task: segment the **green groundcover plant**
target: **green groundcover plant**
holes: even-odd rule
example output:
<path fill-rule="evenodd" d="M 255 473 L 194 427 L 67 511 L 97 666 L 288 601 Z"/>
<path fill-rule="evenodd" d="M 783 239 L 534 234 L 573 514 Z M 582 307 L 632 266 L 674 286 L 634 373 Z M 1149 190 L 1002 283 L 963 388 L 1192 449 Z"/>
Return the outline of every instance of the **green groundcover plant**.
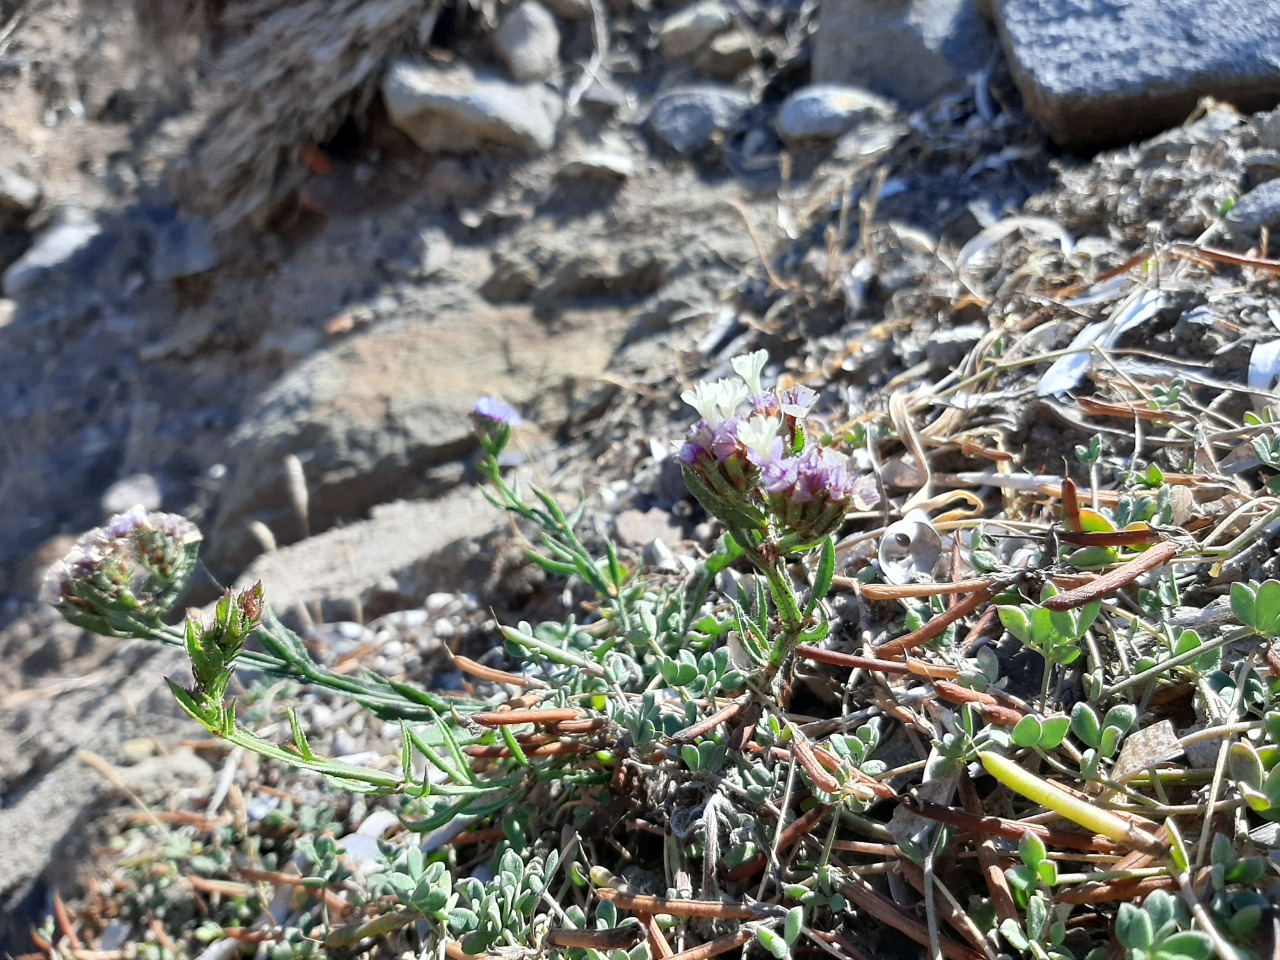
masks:
<path fill-rule="evenodd" d="M 165 620 L 197 561 L 200 533 L 182 517 L 134 510 L 85 535 L 48 577 L 47 597 L 70 622 L 107 636 L 149 639 L 185 649 L 192 682 L 169 684 L 181 708 L 213 736 L 260 756 L 322 775 L 344 789 L 389 798 L 406 829 L 383 850 L 353 923 L 316 921 L 279 933 L 288 956 L 351 948 L 387 935 L 411 936 L 420 955 L 560 956 L 596 960 L 754 951 L 756 955 L 866 957 L 859 931 L 907 938 L 931 956 L 976 960 L 985 956 L 1187 958 L 1258 955 L 1275 865 L 1220 833 L 1199 873 L 1175 820 L 1136 819 L 1104 809 L 1095 791 L 1132 795 L 1134 786 L 1108 780 L 1138 724 L 1139 709 L 1121 697 L 1134 686 L 1105 675 L 1095 636 L 1114 627 L 1101 599 L 1073 605 L 1049 585 L 1028 601 L 1024 574 L 1004 568 L 979 533 L 968 544 L 970 566 L 985 579 L 973 599 L 943 607 L 928 591 L 901 590 L 901 636 L 868 659 L 833 650 L 831 593 L 837 578 L 836 536 L 849 517 L 878 505 L 876 480 L 851 470 L 848 443 L 873 443 L 866 432 L 829 434 L 811 415 L 818 396 L 806 387 L 765 389 L 763 351 L 733 360 L 734 375 L 683 395 L 698 414 L 678 455 L 689 490 L 720 526 L 719 540 L 683 580 L 631 570 L 610 541 L 594 554 L 577 534 L 584 508 L 569 512 L 542 489 L 523 490 L 499 466 L 520 417 L 499 400 L 481 399 L 473 415 L 488 498 L 535 533 L 529 561 L 580 586 L 586 602 L 564 621 L 501 627 L 509 669 L 457 662 L 485 685 L 485 699 L 436 692 L 370 673 L 353 676 L 329 670 L 273 613 L 263 584 L 225 593 L 208 615 L 192 612 L 177 626 Z M 355 764 L 318 756 L 292 709 L 287 743 L 258 735 L 239 716 L 229 686 L 237 667 L 329 690 L 398 725 L 399 748 L 385 763 Z M 1188 630 L 1151 655 L 1149 695 L 1162 671 L 1186 670 L 1224 710 L 1217 722 L 1254 734 L 1280 728 L 1270 687 Z M 1005 682 L 989 650 L 961 657 L 955 623 L 988 599 L 1006 631 L 1044 664 L 1039 709 L 994 697 Z M 1225 752 L 1216 775 L 1239 785 L 1241 804 L 1262 821 L 1280 821 L 1280 757 L 1273 741 L 1242 739 Z M 1280 585 L 1240 586 L 1232 598 L 1245 635 L 1276 636 Z M 341 843 L 321 833 L 302 844 L 315 887 L 336 887 L 346 877 Z M 930 682 L 901 695 L 824 682 L 814 663 Z M 928 759 L 891 769 L 876 753 L 892 732 L 915 740 Z M 1138 885 L 1109 900 L 1071 900 L 1058 892 L 1082 883 Z M 936 802 L 939 782 L 960 793 L 969 819 L 948 824 Z M 1061 710 L 1060 687 L 1085 662 L 1086 700 Z M 987 812 L 969 784 L 986 772 L 1005 790 Z M 1050 810 L 1068 830 L 1008 817 L 1015 805 Z M 893 902 L 905 884 L 920 891 L 922 910 L 907 910 Z M 923 688 L 937 725 L 924 727 L 905 706 L 920 705 Z M 1093 872 L 1067 872 L 1061 844 L 1075 850 Z M 911 658 L 916 645 L 941 652 L 942 668 Z M 1076 777 L 1077 792 L 1043 778 L 1045 771 Z M 983 843 L 959 852 L 960 824 Z M 918 817 L 906 829 L 896 822 L 899 803 Z M 881 571 L 872 563 L 858 577 L 870 585 Z"/>

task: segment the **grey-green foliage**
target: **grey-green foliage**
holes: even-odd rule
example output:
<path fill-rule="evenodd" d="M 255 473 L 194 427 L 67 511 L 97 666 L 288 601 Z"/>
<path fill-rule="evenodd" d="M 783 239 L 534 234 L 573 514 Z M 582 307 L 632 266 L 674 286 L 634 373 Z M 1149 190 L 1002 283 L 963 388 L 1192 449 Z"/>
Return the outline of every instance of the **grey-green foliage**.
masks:
<path fill-rule="evenodd" d="M 1154 891 L 1139 908 L 1131 903 L 1120 904 L 1115 927 L 1116 938 L 1127 951 L 1130 960 L 1209 960 L 1214 954 L 1213 944 L 1205 933 L 1190 929 L 1190 918 L 1185 904 L 1164 891 Z"/>
<path fill-rule="evenodd" d="M 462 950 L 469 954 L 480 954 L 496 946 L 513 946 L 529 941 L 528 934 L 533 917 L 540 907 L 543 891 L 556 873 L 560 860 L 557 850 L 542 854 L 527 852 L 522 855 L 507 844 L 499 847 L 492 881 L 485 883 L 473 877 L 463 878 L 458 884 L 461 905 L 450 915 L 450 925 L 455 934 L 460 934 Z"/>

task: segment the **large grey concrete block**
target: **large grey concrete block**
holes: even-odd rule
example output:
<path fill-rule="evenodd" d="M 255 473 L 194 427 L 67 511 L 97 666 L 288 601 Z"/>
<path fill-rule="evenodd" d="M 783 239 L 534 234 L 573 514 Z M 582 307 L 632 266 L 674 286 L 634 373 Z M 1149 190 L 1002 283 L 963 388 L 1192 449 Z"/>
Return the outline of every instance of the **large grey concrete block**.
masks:
<path fill-rule="evenodd" d="M 994 0 L 993 15 L 1028 110 L 1060 145 L 1078 149 L 1113 145 L 1144 137 L 1184 121 L 1202 96 L 1211 95 L 1249 109 L 1264 109 L 1280 101 L 1280 0 Z"/>

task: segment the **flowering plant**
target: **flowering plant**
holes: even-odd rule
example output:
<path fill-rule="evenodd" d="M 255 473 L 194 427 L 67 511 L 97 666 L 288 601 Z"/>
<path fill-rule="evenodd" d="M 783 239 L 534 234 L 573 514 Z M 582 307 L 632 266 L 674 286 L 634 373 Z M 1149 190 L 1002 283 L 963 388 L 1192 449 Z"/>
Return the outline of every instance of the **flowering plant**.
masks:
<path fill-rule="evenodd" d="M 739 629 L 743 647 L 754 663 L 772 677 L 797 643 L 825 638 L 828 623 L 821 603 L 834 573 L 834 535 L 850 510 L 868 510 L 878 502 L 877 486 L 870 476 L 853 477 L 845 457 L 816 441 L 804 423 L 818 396 L 803 384 L 786 389 L 764 390 L 761 379 L 769 356 L 762 350 L 730 361 L 736 377 L 697 385 L 681 397 L 700 414 L 679 454 L 687 485 L 697 500 L 726 526 L 726 543 L 731 553 L 745 555 L 765 578 L 781 629 L 770 639 L 768 630 Z M 803 604 L 785 564 L 816 549 L 820 551 L 819 568 Z"/>

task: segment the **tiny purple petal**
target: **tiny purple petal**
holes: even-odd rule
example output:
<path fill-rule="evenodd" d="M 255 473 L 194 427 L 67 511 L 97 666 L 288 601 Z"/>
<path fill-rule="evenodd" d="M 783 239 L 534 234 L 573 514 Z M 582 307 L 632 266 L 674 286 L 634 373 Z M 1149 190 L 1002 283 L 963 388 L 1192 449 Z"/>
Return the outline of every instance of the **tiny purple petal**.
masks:
<path fill-rule="evenodd" d="M 476 402 L 472 413 L 480 419 L 513 427 L 519 427 L 524 422 L 518 412 L 512 407 L 499 399 L 489 396 L 482 396 Z"/>
<path fill-rule="evenodd" d="M 715 439 L 711 427 L 704 419 L 694 424 L 690 429 L 688 438 L 681 448 L 678 456 L 681 463 L 687 466 L 692 466 L 700 459 L 710 454 Z"/>
<path fill-rule="evenodd" d="M 807 415 L 818 399 L 816 392 L 802 384 L 793 387 L 783 393 L 779 400 L 782 412 L 789 416 L 796 418 L 802 418 Z"/>
<path fill-rule="evenodd" d="M 762 416 L 772 416 L 777 417 L 782 412 L 778 397 L 772 392 L 764 392 L 751 397 L 750 401 L 754 414 Z"/>
<path fill-rule="evenodd" d="M 144 507 L 138 504 L 126 512 L 112 516 L 103 529 L 106 536 L 111 539 L 124 538 L 140 528 L 148 525 L 148 514 Z"/>
<path fill-rule="evenodd" d="M 766 471 L 772 463 L 784 459 L 784 450 L 783 441 L 780 436 L 775 436 L 770 442 L 768 447 L 764 450 L 752 448 L 747 448 L 747 459 L 754 465 Z"/>
<path fill-rule="evenodd" d="M 713 439 L 712 444 L 712 449 L 718 461 L 723 463 L 730 459 L 738 451 L 739 445 L 737 436 L 738 420 L 729 419 L 717 424 L 712 430 Z"/>
<path fill-rule="evenodd" d="M 783 494 L 795 485 L 797 478 L 798 460 L 794 457 L 779 457 L 768 462 L 761 467 L 761 483 L 766 492 L 770 494 Z"/>

